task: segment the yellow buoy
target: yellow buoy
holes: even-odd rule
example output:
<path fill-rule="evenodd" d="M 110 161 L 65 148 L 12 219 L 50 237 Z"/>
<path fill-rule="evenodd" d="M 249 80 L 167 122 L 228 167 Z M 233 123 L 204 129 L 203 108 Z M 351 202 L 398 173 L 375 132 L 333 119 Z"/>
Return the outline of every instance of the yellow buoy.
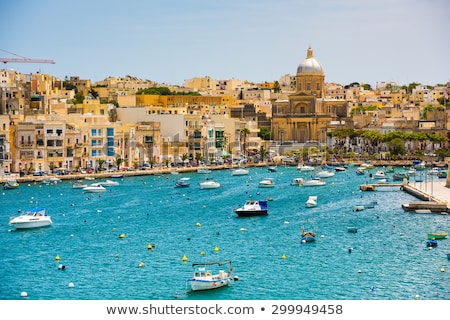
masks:
<path fill-rule="evenodd" d="M 115 257 L 118 258 L 119 256 L 119 254 L 115 254 Z"/>
<path fill-rule="evenodd" d="M 206 208 L 206 205 L 203 205 L 203 208 Z"/>
<path fill-rule="evenodd" d="M 143 267 L 146 265 L 142 262 L 140 262 L 139 267 Z"/>
<path fill-rule="evenodd" d="M 441 272 L 445 272 L 445 269 L 443 268 L 440 269 Z"/>
<path fill-rule="evenodd" d="M 125 236 L 125 234 L 123 233 L 118 237 L 120 238 L 124 238 Z"/>
<path fill-rule="evenodd" d="M 246 228 L 241 228 L 240 231 L 245 232 L 246 232 Z"/>
<path fill-rule="evenodd" d="M 59 261 L 60 259 L 59 255 L 56 255 L 55 260 Z"/>
<path fill-rule="evenodd" d="M 358 270 L 358 273 L 362 273 L 362 271 L 360 270 Z"/>
<path fill-rule="evenodd" d="M 152 248 L 153 248 L 151 244 L 148 244 L 147 248 L 148 250 L 152 250 Z"/>
<path fill-rule="evenodd" d="M 182 260 L 184 262 L 188 261 L 187 260 L 187 259 L 186 255 L 183 255 Z"/>
<path fill-rule="evenodd" d="M 218 252 L 219 250 L 218 246 L 217 245 L 214 249 L 215 252 Z"/>
<path fill-rule="evenodd" d="M 284 253 L 281 257 L 282 259 L 286 259 L 286 255 Z"/>
<path fill-rule="evenodd" d="M 202 250 L 200 254 L 203 256 L 205 255 L 205 252 L 203 251 Z"/>
<path fill-rule="evenodd" d="M 199 227 L 202 225 L 200 223 L 196 223 L 196 226 Z"/>

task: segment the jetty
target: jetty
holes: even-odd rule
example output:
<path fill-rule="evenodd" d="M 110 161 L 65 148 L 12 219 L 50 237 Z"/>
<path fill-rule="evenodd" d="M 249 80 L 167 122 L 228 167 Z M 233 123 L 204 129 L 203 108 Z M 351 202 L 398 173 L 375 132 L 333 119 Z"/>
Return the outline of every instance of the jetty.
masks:
<path fill-rule="evenodd" d="M 390 187 L 396 187 L 422 201 L 415 201 L 408 203 L 402 205 L 402 209 L 407 212 L 424 213 L 429 213 L 450 214 L 450 188 L 447 187 L 445 183 L 439 181 L 435 183 L 431 181 L 424 185 L 422 184 L 413 185 L 409 183 L 407 179 L 404 179 L 403 183 L 389 184 L 391 183 L 383 183 L 371 184 L 367 183 L 359 186 L 361 191 L 376 191 L 377 188 Z"/>

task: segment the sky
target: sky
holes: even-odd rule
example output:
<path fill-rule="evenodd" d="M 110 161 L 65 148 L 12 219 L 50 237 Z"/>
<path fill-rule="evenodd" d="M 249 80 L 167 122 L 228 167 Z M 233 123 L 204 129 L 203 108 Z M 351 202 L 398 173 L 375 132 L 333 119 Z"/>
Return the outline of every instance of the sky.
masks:
<path fill-rule="evenodd" d="M 54 59 L 55 64 L 15 63 L 4 64 L 0 68 L 15 69 L 22 73 L 45 73 L 61 78 L 75 76 L 95 82 L 110 77 L 124 77 L 128 75 L 169 85 L 181 85 L 188 79 L 207 76 L 217 80 L 232 79 L 247 80 L 251 82 L 272 82 L 287 74 L 295 75 L 298 65 L 305 59 L 309 45 L 313 49 L 315 58 L 322 64 L 325 74 L 325 81 L 344 85 L 356 82 L 369 84 L 373 87 L 382 82 L 393 82 L 404 85 L 414 82 L 426 85 L 444 84 L 450 80 L 450 1 L 446 0 L 196 0 L 157 1 L 153 0 L 85 0 L 69 1 L 43 0 L 37 1 L 15 0 L 2 3 L 0 14 L 0 58 Z"/>

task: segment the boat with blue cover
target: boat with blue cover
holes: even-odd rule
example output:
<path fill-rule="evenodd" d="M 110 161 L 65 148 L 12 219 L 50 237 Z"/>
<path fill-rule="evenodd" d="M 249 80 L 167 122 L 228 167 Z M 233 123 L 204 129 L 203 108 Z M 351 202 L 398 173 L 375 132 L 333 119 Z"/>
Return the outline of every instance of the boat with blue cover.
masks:
<path fill-rule="evenodd" d="M 242 207 L 235 209 L 234 212 L 240 217 L 263 216 L 268 215 L 268 210 L 267 201 L 265 200 L 258 200 L 248 199 Z"/>

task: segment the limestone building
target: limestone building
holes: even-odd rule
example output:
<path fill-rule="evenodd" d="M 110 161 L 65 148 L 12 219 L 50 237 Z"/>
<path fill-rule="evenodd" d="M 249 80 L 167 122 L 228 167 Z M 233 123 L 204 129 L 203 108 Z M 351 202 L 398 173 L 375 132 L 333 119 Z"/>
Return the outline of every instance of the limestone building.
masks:
<path fill-rule="evenodd" d="M 274 139 L 283 142 L 290 141 L 296 143 L 304 143 L 312 140 L 325 142 L 327 127 L 331 122 L 347 117 L 347 102 L 343 99 L 325 99 L 325 74 L 322 66 L 319 61 L 314 58 L 313 51 L 310 46 L 307 51 L 307 56 L 298 66 L 295 78 L 295 93 L 288 96 L 288 99 L 274 101 L 272 108 L 272 130 Z"/>

